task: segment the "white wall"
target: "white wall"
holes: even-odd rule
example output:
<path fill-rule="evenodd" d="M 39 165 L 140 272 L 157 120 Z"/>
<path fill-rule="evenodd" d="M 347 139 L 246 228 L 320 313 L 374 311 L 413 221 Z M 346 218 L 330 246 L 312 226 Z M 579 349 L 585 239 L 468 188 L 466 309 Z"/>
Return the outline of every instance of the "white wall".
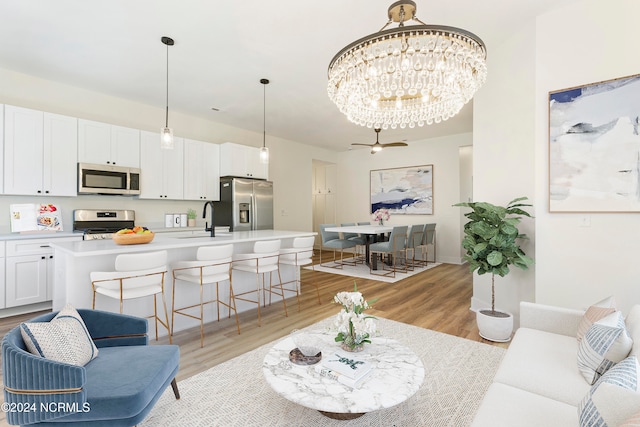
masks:
<path fill-rule="evenodd" d="M 474 100 L 474 199 L 504 204 L 516 196 L 529 196 L 535 207 L 535 221 L 526 220 L 520 230 L 535 238 L 522 247 L 529 254 L 534 254 L 536 264 L 533 271 L 514 270 L 507 278 L 498 278 L 497 303 L 500 307 L 516 312 L 519 300 L 535 300 L 542 303 L 581 308 L 610 294 L 615 295 L 621 309 L 626 312 L 632 304 L 640 302 L 640 288 L 637 283 L 640 272 L 640 245 L 637 238 L 640 221 L 638 214 L 588 214 L 590 227 L 580 227 L 579 223 L 585 215 L 549 213 L 548 200 L 548 92 L 633 74 L 640 70 L 640 57 L 635 54 L 640 33 L 637 21 L 640 11 L 640 3 L 634 0 L 581 0 L 538 17 L 535 22 L 523 23 L 519 33 L 506 38 L 502 46 L 488 46 L 489 66 L 489 80 Z M 472 306 L 489 301 L 488 277 L 475 277 Z"/>
<path fill-rule="evenodd" d="M 633 303 L 640 303 L 640 287 L 638 283 L 640 276 L 640 217 L 639 213 L 586 214 L 548 213 L 548 92 L 640 73 L 640 57 L 638 53 L 640 2 L 633 0 L 611 0 L 607 1 L 587 0 L 574 3 L 538 18 L 536 56 L 536 136 L 535 140 L 537 218 L 536 223 L 536 300 L 545 303 L 580 308 L 609 295 L 615 295 L 619 307 L 626 313 Z M 586 216 L 591 226 L 581 228 L 580 223 Z"/>
<path fill-rule="evenodd" d="M 459 202 L 460 186 L 460 168 L 459 147 L 471 145 L 472 134 L 467 133 L 421 141 L 410 142 L 408 147 L 388 149 L 372 156 L 368 149 L 352 150 L 341 154 L 338 161 L 338 183 L 337 223 L 365 221 L 370 220 L 370 170 L 433 164 L 434 170 L 434 215 L 393 215 L 388 223 L 392 225 L 401 225 L 419 223 L 436 223 L 437 249 L 437 258 L 438 262 L 461 263 L 460 249 L 461 235 L 460 217 L 461 209 L 452 205 Z"/>
<path fill-rule="evenodd" d="M 474 131 L 473 136 L 474 186 L 473 191 L 475 201 L 484 201 L 503 206 L 517 197 L 528 197 L 534 206 L 529 212 L 534 215 L 537 205 L 535 198 L 534 131 L 535 51 L 534 26 L 532 22 L 523 24 L 519 33 L 505 39 L 501 46 L 488 46 L 488 79 L 474 99 Z M 496 308 L 517 314 L 520 300 L 534 300 L 535 269 L 523 270 L 512 268 L 507 277 L 496 277 Z M 471 309 L 491 307 L 491 275 L 474 276 L 474 290 Z M 531 240 L 522 242 L 521 247 L 526 254 L 534 255 L 535 232 L 533 219 L 524 218 L 519 227 L 520 232 L 530 236 Z"/>

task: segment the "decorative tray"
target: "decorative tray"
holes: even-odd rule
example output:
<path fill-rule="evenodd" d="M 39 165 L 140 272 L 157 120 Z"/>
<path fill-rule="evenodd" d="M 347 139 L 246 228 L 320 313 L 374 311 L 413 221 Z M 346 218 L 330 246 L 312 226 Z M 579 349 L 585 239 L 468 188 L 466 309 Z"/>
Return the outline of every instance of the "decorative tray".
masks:
<path fill-rule="evenodd" d="M 134 234 L 113 234 L 112 239 L 116 244 L 124 245 L 135 244 L 143 244 L 151 242 L 154 239 L 155 233 L 151 232 L 152 233 Z"/>

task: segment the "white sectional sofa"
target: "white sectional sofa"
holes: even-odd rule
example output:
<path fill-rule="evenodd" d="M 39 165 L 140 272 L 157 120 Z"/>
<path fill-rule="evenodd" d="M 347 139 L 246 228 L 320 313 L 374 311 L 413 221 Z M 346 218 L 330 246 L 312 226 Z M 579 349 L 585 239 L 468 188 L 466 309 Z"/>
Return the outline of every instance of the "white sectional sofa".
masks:
<path fill-rule="evenodd" d="M 520 327 L 516 333 L 488 391 L 483 400 L 472 425 L 476 427 L 490 426 L 495 427 L 550 427 L 554 426 L 569 427 L 579 425 L 578 407 L 592 387 L 585 379 L 578 368 L 577 355 L 579 344 L 576 336 L 584 311 L 548 306 L 523 301 L 520 306 Z M 626 327 L 634 343 L 630 355 L 640 355 L 640 305 L 635 305 L 626 319 Z"/>

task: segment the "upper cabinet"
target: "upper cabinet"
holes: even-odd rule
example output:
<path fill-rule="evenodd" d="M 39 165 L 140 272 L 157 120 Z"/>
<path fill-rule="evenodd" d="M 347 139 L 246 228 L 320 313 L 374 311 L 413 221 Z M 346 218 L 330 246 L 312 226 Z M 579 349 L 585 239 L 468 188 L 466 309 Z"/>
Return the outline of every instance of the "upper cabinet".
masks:
<path fill-rule="evenodd" d="M 220 145 L 220 176 L 225 176 L 244 177 L 260 179 L 268 179 L 268 164 L 261 164 L 259 158 L 259 148 L 251 147 L 233 143 L 224 143 Z"/>
<path fill-rule="evenodd" d="M 77 192 L 77 118 L 6 105 L 4 115 L 4 194 L 27 195 L 75 196 Z"/>
<path fill-rule="evenodd" d="M 83 163 L 104 164 L 140 168 L 140 130 L 81 119 L 78 119 L 78 161 Z"/>
<path fill-rule="evenodd" d="M 185 139 L 184 144 L 184 200 L 206 200 L 219 201 L 220 197 L 219 190 L 220 166 L 220 145 L 205 142 Z"/>
<path fill-rule="evenodd" d="M 144 199 L 168 199 L 179 200 L 183 199 L 183 170 L 184 166 L 183 155 L 183 138 L 174 137 L 174 149 L 168 150 L 161 149 L 160 144 L 160 134 L 143 131 L 140 134 L 140 147 L 141 157 L 140 167 L 141 171 L 140 180 L 140 184 L 141 192 L 139 198 Z"/>

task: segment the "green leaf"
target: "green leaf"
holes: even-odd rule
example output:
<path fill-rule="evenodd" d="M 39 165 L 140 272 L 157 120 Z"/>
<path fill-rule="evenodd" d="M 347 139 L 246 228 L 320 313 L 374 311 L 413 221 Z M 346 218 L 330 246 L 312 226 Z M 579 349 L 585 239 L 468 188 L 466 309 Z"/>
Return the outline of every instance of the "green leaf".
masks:
<path fill-rule="evenodd" d="M 503 259 L 503 255 L 501 252 L 497 251 L 493 251 L 488 255 L 487 256 L 487 262 L 492 266 L 497 266 L 501 264 Z"/>

